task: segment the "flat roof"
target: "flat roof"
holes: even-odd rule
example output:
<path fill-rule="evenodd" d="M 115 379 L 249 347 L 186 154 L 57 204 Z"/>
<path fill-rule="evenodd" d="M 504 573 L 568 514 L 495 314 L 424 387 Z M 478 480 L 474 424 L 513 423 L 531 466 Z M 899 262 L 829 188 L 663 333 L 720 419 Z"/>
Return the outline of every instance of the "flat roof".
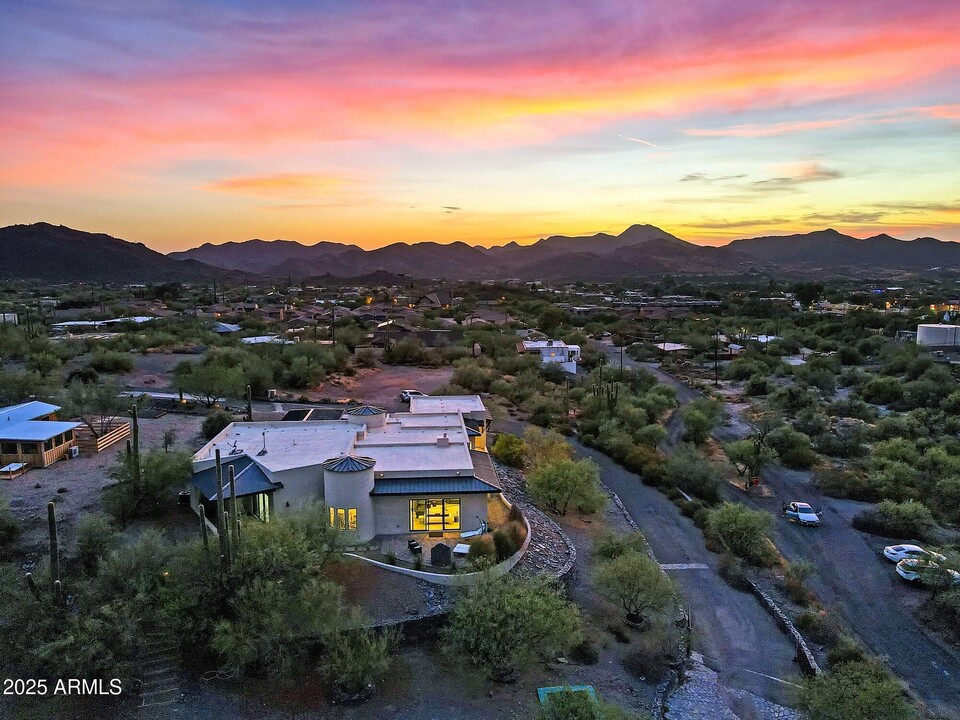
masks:
<path fill-rule="evenodd" d="M 294 468 L 318 465 L 329 458 L 351 452 L 357 433 L 363 427 L 338 420 L 333 421 L 286 422 L 280 421 L 245 423 L 232 423 L 194 455 L 194 462 L 212 462 L 215 458 L 215 450 L 220 449 L 222 461 L 239 454 L 246 454 L 255 458 L 257 463 L 271 472 L 278 472 Z M 260 454 L 266 444 L 267 454 Z"/>
<path fill-rule="evenodd" d="M 410 399 L 410 413 L 416 414 L 431 413 L 463 413 L 486 412 L 486 408 L 478 395 L 451 395 L 447 396 L 415 396 Z"/>

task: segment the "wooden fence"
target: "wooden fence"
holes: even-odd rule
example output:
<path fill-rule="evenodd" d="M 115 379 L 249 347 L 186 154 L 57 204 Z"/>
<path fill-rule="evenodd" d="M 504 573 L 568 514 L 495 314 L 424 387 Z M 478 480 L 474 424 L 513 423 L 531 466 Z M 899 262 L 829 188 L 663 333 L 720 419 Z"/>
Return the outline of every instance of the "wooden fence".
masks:
<path fill-rule="evenodd" d="M 83 454 L 95 454 L 116 443 L 129 437 L 131 433 L 131 422 L 124 420 L 114 420 L 109 422 L 105 432 L 98 437 L 84 424 L 74 430 L 77 444 Z"/>

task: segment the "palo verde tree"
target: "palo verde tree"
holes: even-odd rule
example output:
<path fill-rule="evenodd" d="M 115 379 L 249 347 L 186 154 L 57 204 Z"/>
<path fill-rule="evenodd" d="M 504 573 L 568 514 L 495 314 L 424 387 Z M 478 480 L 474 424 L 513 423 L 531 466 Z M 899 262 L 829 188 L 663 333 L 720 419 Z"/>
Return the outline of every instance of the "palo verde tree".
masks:
<path fill-rule="evenodd" d="M 565 459 L 536 467 L 527 477 L 527 487 L 534 500 L 557 514 L 565 515 L 571 504 L 582 512 L 589 514 L 598 511 L 603 504 L 604 497 L 600 487 L 599 467 L 592 460 L 584 459 L 577 461 Z"/>

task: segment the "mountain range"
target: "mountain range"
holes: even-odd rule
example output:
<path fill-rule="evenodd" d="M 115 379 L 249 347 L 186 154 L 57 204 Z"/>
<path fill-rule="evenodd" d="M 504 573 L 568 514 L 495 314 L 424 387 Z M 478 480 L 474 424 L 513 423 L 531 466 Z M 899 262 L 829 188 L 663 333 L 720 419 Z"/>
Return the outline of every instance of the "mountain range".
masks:
<path fill-rule="evenodd" d="M 960 268 L 960 243 L 944 242 L 928 236 L 907 242 L 884 234 L 860 239 L 829 229 L 803 234 L 739 239 L 721 247 L 697 246 L 652 225 L 633 225 L 618 235 L 600 233 L 588 236 L 547 236 L 530 245 L 511 244 L 490 248 L 455 243 L 396 243 L 372 250 L 331 241 L 309 245 L 287 240 L 252 240 L 214 245 L 208 243 L 189 250 L 163 255 L 140 244 L 45 223 L 0 227 L 0 279 L 37 279 L 56 282 L 78 281 L 153 282 L 169 280 L 193 281 L 240 273 L 263 278 L 355 278 L 367 276 L 404 275 L 419 278 L 464 279 L 508 278 L 566 280 L 610 281 L 632 276 L 654 276 L 662 274 L 726 274 L 773 271 L 835 275 L 880 272 L 918 272 L 935 268 Z"/>

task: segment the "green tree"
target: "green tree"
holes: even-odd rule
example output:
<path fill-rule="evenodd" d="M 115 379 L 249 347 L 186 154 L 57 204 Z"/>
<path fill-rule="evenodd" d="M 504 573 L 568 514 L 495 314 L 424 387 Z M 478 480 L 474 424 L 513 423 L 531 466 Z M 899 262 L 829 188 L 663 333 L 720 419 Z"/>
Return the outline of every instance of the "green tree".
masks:
<path fill-rule="evenodd" d="M 177 388 L 201 402 L 208 407 L 213 407 L 220 399 L 240 397 L 245 392 L 246 378 L 240 366 L 228 367 L 211 364 L 195 364 L 181 363 L 174 371 L 174 383 Z"/>
<path fill-rule="evenodd" d="M 578 609 L 561 595 L 559 589 L 541 579 L 530 579 L 510 575 L 498 580 L 487 578 L 473 587 L 465 597 L 456 603 L 443 634 L 446 645 L 460 658 L 470 662 L 487 672 L 495 680 L 513 679 L 519 671 L 533 661 L 552 657 L 579 643 L 582 639 L 582 622 Z"/>
<path fill-rule="evenodd" d="M 746 439 L 727 443 L 724 447 L 725 452 L 740 476 L 754 477 L 759 475 L 763 468 L 775 461 L 777 457 L 776 451 L 766 445 L 755 440 Z"/>
<path fill-rule="evenodd" d="M 705 532 L 707 538 L 732 554 L 756 565 L 767 565 L 775 558 L 769 537 L 773 525 L 773 517 L 767 512 L 753 510 L 741 504 L 726 502 L 718 507 L 709 511 Z"/>
<path fill-rule="evenodd" d="M 573 449 L 563 436 L 552 430 L 543 430 L 534 426 L 529 426 L 525 429 L 523 440 L 525 444 L 528 465 L 533 468 L 563 460 L 573 459 Z"/>
<path fill-rule="evenodd" d="M 74 380 L 67 387 L 60 401 L 63 407 L 61 413 L 62 417 L 75 417 L 86 426 L 95 437 L 99 437 L 109 431 L 116 418 L 128 411 L 131 405 L 131 398 L 120 396 L 120 386 L 113 382 L 84 383 L 79 380 Z"/>
<path fill-rule="evenodd" d="M 594 581 L 599 593 L 610 600 L 620 603 L 627 614 L 627 620 L 638 625 L 643 625 L 649 618 L 649 614 L 665 609 L 676 598 L 676 588 L 657 563 L 647 555 L 635 550 L 629 550 L 614 558 L 600 563 L 596 571 Z"/>
<path fill-rule="evenodd" d="M 378 633 L 368 629 L 345 631 L 331 641 L 325 659 L 325 666 L 335 686 L 344 692 L 350 694 L 362 693 L 365 689 L 373 687 L 389 667 L 391 651 L 398 641 L 397 634 L 387 631 Z"/>
<path fill-rule="evenodd" d="M 684 444 L 671 455 L 666 462 L 663 469 L 663 479 L 669 484 L 710 502 L 718 501 L 720 497 L 720 483 L 717 465 L 706 458 L 697 448 L 690 444 Z"/>
<path fill-rule="evenodd" d="M 235 421 L 233 414 L 225 410 L 214 410 L 207 414 L 202 423 L 201 428 L 201 433 L 204 438 L 211 440 L 225 428 Z"/>
<path fill-rule="evenodd" d="M 699 410 L 691 406 L 686 406 L 679 411 L 686 430 L 686 434 L 685 438 L 697 445 L 703 444 L 708 438 L 713 425 L 710 419 Z"/>
<path fill-rule="evenodd" d="M 527 477 L 527 487 L 534 500 L 557 514 L 565 515 L 571 502 L 582 512 L 591 513 L 599 509 L 604 501 L 600 485 L 599 467 L 592 460 L 584 459 L 577 461 L 566 459 L 544 465 L 534 469 Z"/>

